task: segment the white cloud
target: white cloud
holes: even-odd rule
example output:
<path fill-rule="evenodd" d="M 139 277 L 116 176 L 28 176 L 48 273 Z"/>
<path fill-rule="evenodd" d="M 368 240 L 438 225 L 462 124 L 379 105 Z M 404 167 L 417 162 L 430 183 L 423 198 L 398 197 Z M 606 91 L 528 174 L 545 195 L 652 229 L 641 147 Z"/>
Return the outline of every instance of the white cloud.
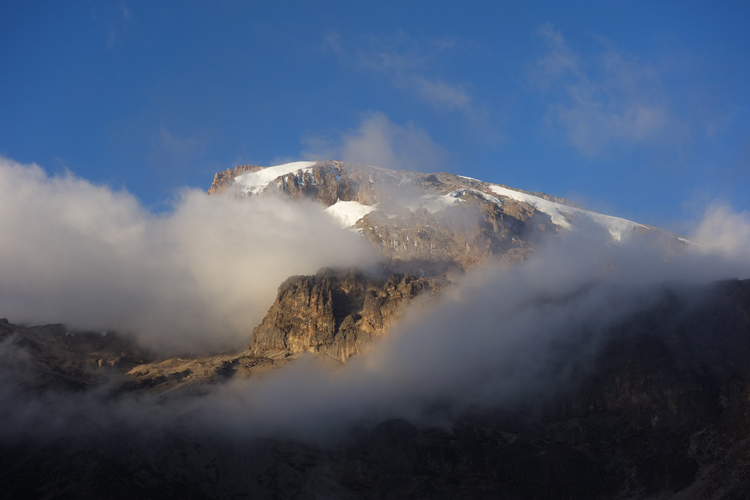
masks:
<path fill-rule="evenodd" d="M 715 203 L 708 208 L 704 217 L 691 235 L 691 239 L 699 244 L 699 249 L 708 253 L 716 253 L 731 258 L 744 258 L 750 266 L 750 212 L 745 211 L 739 213 L 732 211 L 730 207 L 721 203 Z"/>
<path fill-rule="evenodd" d="M 549 48 L 549 52 L 539 59 L 537 64 L 543 76 L 552 77 L 558 77 L 568 72 L 578 73 L 579 58 L 569 47 L 560 33 L 556 31 L 550 23 L 547 23 L 538 28 L 537 35 L 543 38 L 548 44 Z"/>
<path fill-rule="evenodd" d="M 193 156 L 203 154 L 206 149 L 206 141 L 197 137 L 183 137 L 175 134 L 169 130 L 163 125 L 161 125 L 155 139 L 155 148 L 168 154 L 176 158 L 181 159 L 189 156 Z"/>
<path fill-rule="evenodd" d="M 518 402 L 541 401 L 568 382 L 570 374 L 589 366 L 614 325 L 640 310 L 647 309 L 663 298 L 665 290 L 688 294 L 691 284 L 706 284 L 718 279 L 750 277 L 750 261 L 746 256 L 710 253 L 690 245 L 677 255 L 669 250 L 670 238 L 660 234 L 640 235 L 618 246 L 608 245 L 593 226 L 547 240 L 526 262 L 510 268 L 492 265 L 468 274 L 431 306 L 415 311 L 367 354 L 354 358 L 335 374 L 304 360 L 259 380 L 235 380 L 196 405 L 206 421 L 218 419 L 228 432 L 278 435 L 320 439 L 349 428 L 350 424 L 365 422 L 374 424 L 389 418 L 428 419 L 432 426 L 439 417 L 448 420 L 468 408 L 511 407 Z M 747 218 L 717 230 L 727 236 L 737 225 L 748 228 Z M 741 244 L 721 247 L 742 249 L 750 256 L 750 240 Z M 708 214 L 706 225 L 717 219 Z"/>
<path fill-rule="evenodd" d="M 459 86 L 451 85 L 441 81 L 431 81 L 422 77 L 413 77 L 413 84 L 423 99 L 438 106 L 442 106 L 449 110 L 461 110 L 467 112 L 473 112 L 471 102 L 471 96 L 463 89 Z"/>
<path fill-rule="evenodd" d="M 210 196 L 199 190 L 183 190 L 170 214 L 157 216 L 146 211 L 131 194 L 92 184 L 71 174 L 51 177 L 36 165 L 22 165 L 0 157 L 0 293 L 0 316 L 15 322 L 60 322 L 84 329 L 114 329 L 135 333 L 145 345 L 172 353 L 246 347 L 253 327 L 259 323 L 274 299 L 278 285 L 291 275 L 313 273 L 325 266 L 346 266 L 366 263 L 374 255 L 357 236 L 341 230 L 317 204 L 261 198 L 238 200 L 230 197 Z"/>
<path fill-rule="evenodd" d="M 676 131 L 680 131 L 682 127 L 670 112 L 666 95 L 661 86 L 658 73 L 653 67 L 640 61 L 634 56 L 611 47 L 596 56 L 586 57 L 577 53 L 570 47 L 561 34 L 548 23 L 539 28 L 536 34 L 547 43 L 548 52 L 538 60 L 532 77 L 543 91 L 552 93 L 553 102 L 549 106 L 545 119 L 549 125 L 562 127 L 571 143 L 585 156 L 595 156 L 614 142 L 639 143 L 674 140 Z"/>
<path fill-rule="evenodd" d="M 286 438 L 324 439 L 349 432 L 352 424 L 377 423 L 389 418 L 423 419 L 431 425 L 448 421 L 468 408 L 510 407 L 519 402 L 539 402 L 567 381 L 574 369 L 587 369 L 613 325 L 660 300 L 665 289 L 688 293 L 681 283 L 708 283 L 717 279 L 750 277 L 750 215 L 718 206 L 710 209 L 694 234 L 700 245 L 688 245 L 678 254 L 669 249 L 674 240 L 657 232 L 635 236 L 619 245 L 609 245 L 594 226 L 570 231 L 540 243 L 531 258 L 512 268 L 491 265 L 467 275 L 429 306 L 415 311 L 367 354 L 355 358 L 335 373 L 323 368 L 309 356 L 268 374 L 214 386 L 195 398 L 113 398 L 105 391 L 29 398 L 16 395 L 7 378 L 22 376 L 18 348 L 0 342 L 0 407 L 14 410 L 1 415 L 3 436 L 25 429 L 35 434 L 131 424 L 138 429 L 182 428 L 225 433 L 231 437 L 280 435 Z M 74 318 L 83 321 L 122 319 L 123 323 L 153 329 L 151 340 L 191 342 L 194 347 L 226 334 L 223 328 L 239 320 L 241 336 L 249 334 L 249 324 L 265 311 L 280 280 L 330 262 L 346 265 L 360 259 L 356 236 L 330 229 L 320 211 L 276 200 L 231 200 L 188 191 L 170 216 L 150 217 L 128 193 L 112 191 L 71 176 L 49 178 L 41 169 L 4 160 L 0 162 L 0 276 L 0 304 L 56 321 Z M 55 418 L 48 422 L 53 407 Z"/>
<path fill-rule="evenodd" d="M 364 115 L 360 127 L 356 130 L 344 133 L 338 138 L 334 140 L 318 137 L 309 137 L 302 139 L 308 149 L 302 153 L 304 158 L 312 160 L 337 159 L 389 168 L 426 171 L 434 171 L 444 164 L 447 154 L 445 150 L 434 143 L 428 133 L 409 122 L 403 125 L 394 124 L 383 113 L 371 112 Z"/>

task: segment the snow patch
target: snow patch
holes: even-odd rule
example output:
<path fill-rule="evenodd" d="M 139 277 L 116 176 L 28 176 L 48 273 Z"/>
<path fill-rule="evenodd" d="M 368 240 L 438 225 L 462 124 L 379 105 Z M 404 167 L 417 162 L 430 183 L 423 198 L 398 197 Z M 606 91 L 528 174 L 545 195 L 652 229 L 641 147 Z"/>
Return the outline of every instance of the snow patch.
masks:
<path fill-rule="evenodd" d="M 496 194 L 529 204 L 539 211 L 548 214 L 555 225 L 566 228 L 571 226 L 569 219 L 573 216 L 585 217 L 608 230 L 611 237 L 616 241 L 620 241 L 636 228 L 647 228 L 646 226 L 628 220 L 596 213 L 564 205 L 497 185 L 489 184 L 489 189 Z"/>
<path fill-rule="evenodd" d="M 485 182 L 478 179 L 470 177 L 459 175 L 456 176 L 462 178 L 469 180 L 479 182 Z"/>
<path fill-rule="evenodd" d="M 335 204 L 325 209 L 327 213 L 337 219 L 342 228 L 347 228 L 355 225 L 357 221 L 361 219 L 366 215 L 377 209 L 377 205 L 370 206 L 364 205 L 356 201 L 346 201 L 338 200 Z"/>
<path fill-rule="evenodd" d="M 496 185 L 490 184 L 489 189 L 496 194 L 510 198 L 517 201 L 524 202 L 532 206 L 539 211 L 548 214 L 552 220 L 553 224 L 563 227 L 569 228 L 570 224 L 568 220 L 571 211 L 569 207 L 534 196 L 500 186 Z"/>
<path fill-rule="evenodd" d="M 311 168 L 318 162 L 310 161 L 299 161 L 275 166 L 267 167 L 255 172 L 248 172 L 235 177 L 234 182 L 245 195 L 254 195 L 259 194 L 273 181 L 279 177 L 292 173 L 299 172 L 301 177 L 311 172 Z"/>

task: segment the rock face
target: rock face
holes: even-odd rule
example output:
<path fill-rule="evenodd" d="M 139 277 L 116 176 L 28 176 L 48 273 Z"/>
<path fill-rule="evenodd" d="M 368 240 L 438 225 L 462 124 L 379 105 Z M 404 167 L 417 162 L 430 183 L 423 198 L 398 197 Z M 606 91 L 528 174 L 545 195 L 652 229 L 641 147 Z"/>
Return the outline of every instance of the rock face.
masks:
<path fill-rule="evenodd" d="M 228 169 L 225 171 L 216 173 L 213 181 L 208 191 L 208 194 L 220 194 L 230 189 L 236 176 L 246 172 L 255 172 L 263 168 L 263 167 L 251 165 L 240 165 L 232 169 Z"/>
<path fill-rule="evenodd" d="M 26 327 L 16 325 L 0 320 L 0 375 L 7 375 L 20 385 L 32 391 L 55 390 L 84 390 L 103 382 L 113 372 L 126 371 L 137 365 L 151 360 L 151 355 L 139 347 L 130 339 L 119 336 L 111 332 L 88 332 L 70 331 L 60 324 Z"/>
<path fill-rule="evenodd" d="M 494 257 L 511 262 L 517 262 L 526 258 L 533 246 L 530 240 L 535 232 L 549 226 L 549 221 L 529 207 L 509 202 L 501 206 L 484 202 L 482 198 L 472 193 L 465 193 L 459 198 L 465 202 L 449 211 L 432 213 L 425 209 L 405 212 L 395 205 L 390 209 L 402 215 L 395 218 L 390 211 L 382 210 L 374 211 L 358 221 L 357 226 L 365 238 L 379 248 L 382 254 L 393 261 L 410 262 L 421 262 L 420 268 L 435 274 L 450 268 L 465 270 L 481 265 Z"/>
<path fill-rule="evenodd" d="M 622 477 L 609 485 L 613 490 L 631 488 L 642 498 L 666 492 L 679 493 L 675 498 L 750 498 L 750 397 L 750 280 L 732 280 L 687 293 L 666 287 L 663 300 L 651 309 L 635 315 L 616 328 L 598 356 L 591 373 L 581 379 L 577 390 L 560 399 L 557 408 L 546 417 L 547 434 L 554 440 L 588 452 L 589 456 L 605 456 L 604 465 L 631 471 L 632 477 Z"/>
<path fill-rule="evenodd" d="M 290 278 L 280 286 L 277 298 L 260 325 L 254 329 L 250 351 L 257 356 L 274 356 L 304 352 L 322 353 L 343 362 L 353 355 L 361 352 L 369 343 L 383 335 L 400 317 L 408 306 L 419 296 L 430 296 L 438 292 L 445 282 L 436 278 L 418 277 L 407 274 L 393 274 L 386 280 L 368 277 L 354 269 L 341 272 L 325 269 L 313 276 L 297 276 Z"/>
<path fill-rule="evenodd" d="M 0 319 L 0 381 L 9 386 L 18 385 L 22 390 L 37 393 L 54 390 L 63 392 L 95 390 L 108 383 L 119 393 L 145 391 L 162 393 L 205 384 L 219 383 L 235 376 L 244 377 L 256 376 L 285 364 L 285 361 L 253 356 L 248 352 L 210 356 L 161 359 L 138 346 L 133 338 L 112 332 L 69 331 L 64 325 L 57 324 L 29 327 L 15 325 Z"/>
<path fill-rule="evenodd" d="M 414 189 L 427 193 L 433 191 L 444 194 L 442 188 L 455 186 L 467 188 L 475 187 L 481 189 L 485 182 L 443 172 L 434 174 L 403 170 L 399 171 L 351 162 L 329 161 L 319 161 L 309 168 L 309 175 L 303 175 L 299 170 L 279 176 L 271 181 L 262 194 L 284 192 L 294 197 L 304 196 L 317 199 L 327 206 L 334 204 L 337 200 L 348 201 L 357 201 L 369 206 L 390 199 L 404 198 L 414 193 Z M 208 191 L 209 194 L 219 194 L 232 189 L 235 178 L 248 172 L 257 172 L 269 167 L 251 165 L 242 165 L 217 173 Z M 515 189 L 513 190 L 573 208 L 580 209 L 578 205 L 568 200 L 543 193 Z"/>

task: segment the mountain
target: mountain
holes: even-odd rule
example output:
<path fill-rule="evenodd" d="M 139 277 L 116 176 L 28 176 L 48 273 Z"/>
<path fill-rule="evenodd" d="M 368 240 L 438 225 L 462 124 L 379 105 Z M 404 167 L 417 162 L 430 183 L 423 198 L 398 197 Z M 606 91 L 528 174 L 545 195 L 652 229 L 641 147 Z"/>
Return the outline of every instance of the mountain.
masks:
<path fill-rule="evenodd" d="M 281 285 L 276 301 L 263 321 L 253 332 L 251 351 L 256 354 L 292 355 L 304 352 L 322 353 L 343 362 L 366 349 L 369 343 L 385 333 L 415 295 L 448 286 L 464 272 L 496 260 L 507 265 L 524 261 L 543 238 L 578 228 L 612 243 L 627 241 L 634 233 L 665 232 L 654 227 L 588 211 L 567 200 L 542 193 L 533 193 L 446 173 L 429 174 L 411 171 L 398 171 L 360 164 L 334 161 L 314 162 L 307 161 L 268 167 L 244 165 L 216 174 L 208 193 L 240 197 L 275 196 L 315 200 L 344 229 L 355 231 L 381 252 L 385 263 L 377 272 L 380 282 L 375 285 L 374 278 L 328 269 L 326 277 L 297 277 Z M 677 249 L 686 243 L 674 234 L 666 237 Z M 407 292 L 387 292 L 399 288 L 395 283 L 409 283 Z M 385 320 L 381 316 L 383 311 L 389 311 Z"/>
<path fill-rule="evenodd" d="M 447 173 L 430 174 L 410 171 L 397 171 L 360 164 L 334 161 L 296 162 L 270 167 L 244 165 L 216 174 L 208 194 L 227 193 L 238 197 L 280 195 L 317 200 L 344 227 L 357 231 L 394 263 L 412 263 L 405 270 L 438 274 L 453 270 L 465 271 L 495 258 L 508 262 L 519 262 L 529 254 L 539 234 L 555 233 L 577 227 L 598 230 L 602 237 L 616 241 L 626 240 L 634 233 L 662 231 L 654 227 L 588 211 L 567 200 L 542 193 L 534 193 Z M 673 235 L 675 245 L 683 245 L 683 241 Z"/>
<path fill-rule="evenodd" d="M 614 298 L 633 301 L 613 321 L 578 324 L 573 320 L 577 296 L 607 292 L 590 281 L 568 293 L 532 293 L 517 305 L 533 320 L 545 315 L 554 320 L 531 323 L 537 328 L 563 332 L 545 344 L 533 330 L 520 332 L 527 350 L 483 353 L 516 366 L 498 375 L 519 386 L 518 397 L 493 400 L 487 387 L 456 386 L 487 398 L 459 405 L 450 390 L 460 359 L 485 348 L 471 332 L 482 318 L 467 315 L 449 326 L 453 350 L 439 362 L 440 382 L 425 381 L 419 367 L 436 349 L 434 337 L 417 338 L 417 350 L 387 351 L 415 369 L 385 374 L 390 384 L 421 388 L 442 383 L 438 397 L 413 393 L 420 403 L 401 413 L 391 399 L 378 399 L 385 388 L 375 382 L 346 386 L 342 377 L 372 375 L 396 365 L 368 365 L 367 351 L 409 316 L 428 325 L 436 307 L 466 307 L 494 291 L 486 288 L 462 302 L 452 295 L 468 272 L 519 264 L 541 249 L 546 239 L 570 235 L 617 248 L 639 234 L 659 235 L 675 255 L 692 243 L 657 228 L 588 211 L 566 200 L 445 173 L 419 173 L 334 161 L 293 163 L 271 167 L 244 165 L 215 175 L 211 196 L 280 196 L 314 201 L 340 225 L 379 249 L 383 261 L 367 268 L 323 269 L 312 275 L 287 277 L 261 323 L 247 326 L 248 350 L 201 356 L 160 357 L 121 332 L 80 332 L 59 324 L 28 326 L 0 319 L 0 495 L 9 498 L 190 498 L 475 499 L 750 499 L 750 280 L 730 280 L 705 284 L 670 282 Z M 302 438 L 281 433 L 292 421 L 301 426 L 317 417 L 310 408 L 334 407 L 321 426 L 330 432 Z M 513 335 L 511 315 L 498 304 L 516 297 L 491 295 L 490 335 Z M 337 408 L 356 410 L 363 392 L 388 407 L 354 421 L 335 412 Z M 499 380 L 483 363 L 468 364 L 473 380 Z M 588 313 L 599 319 L 622 304 L 604 301 Z M 321 368 L 326 376 L 316 378 L 310 366 Z M 555 307 L 572 314 L 551 315 Z"/>

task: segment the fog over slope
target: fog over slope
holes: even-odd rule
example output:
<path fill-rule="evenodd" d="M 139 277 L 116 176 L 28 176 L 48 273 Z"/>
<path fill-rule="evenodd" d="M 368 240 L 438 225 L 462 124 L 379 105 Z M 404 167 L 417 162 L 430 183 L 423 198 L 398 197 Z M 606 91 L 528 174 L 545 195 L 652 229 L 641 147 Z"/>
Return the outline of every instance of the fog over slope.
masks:
<path fill-rule="evenodd" d="M 514 267 L 489 266 L 469 273 L 437 302 L 416 310 L 369 353 L 356 358 L 337 371 L 322 367 L 310 355 L 261 379 L 237 380 L 207 390 L 194 398 L 159 402 L 156 398 L 128 396 L 111 401 L 105 392 L 64 396 L 49 393 L 32 400 L 16 400 L 12 382 L 4 384 L 4 403 L 13 403 L 14 411 L 1 416 L 11 429 L 30 428 L 46 418 L 45 408 L 56 407 L 55 423 L 62 429 L 147 423 L 249 435 L 275 435 L 304 438 L 334 436 L 352 424 L 400 416 L 438 423 L 469 407 L 514 404 L 554 390 L 596 353 L 605 329 L 653 302 L 665 281 L 679 287 L 721 279 L 750 277 L 750 215 L 715 205 L 697 227 L 692 243 L 678 253 L 667 249 L 657 233 L 641 235 L 615 245 L 592 227 L 570 230 L 541 244 L 529 260 Z M 202 191 L 183 190 L 169 214 L 155 215 L 146 210 L 128 193 L 97 186 L 71 175 L 49 176 L 37 166 L 24 166 L 7 159 L 0 161 L 0 314 L 16 322 L 64 322 L 79 328 L 116 328 L 135 333 L 143 344 L 169 352 L 201 352 L 243 345 L 270 305 L 279 284 L 293 274 L 310 274 L 325 266 L 371 265 L 377 258 L 353 232 L 342 231 L 319 205 L 272 198 L 236 199 L 206 196 Z M 23 376 L 13 346 L 3 345 L 1 360 L 13 377 Z"/>
<path fill-rule="evenodd" d="M 692 286 L 722 278 L 750 276 L 748 253 L 737 259 L 692 250 L 676 257 L 666 254 L 658 239 L 645 236 L 617 246 L 602 245 L 600 236 L 574 232 L 550 242 L 527 261 L 509 269 L 497 266 L 472 272 L 436 304 L 415 312 L 367 355 L 355 358 L 335 374 L 311 362 L 280 371 L 259 381 L 234 381 L 208 398 L 204 418 L 216 419 L 239 432 L 270 432 L 281 436 L 318 437 L 346 429 L 347 425 L 362 421 L 375 422 L 398 417 L 439 424 L 470 408 L 493 408 L 539 401 L 566 384 L 570 371 L 584 369 L 598 351 L 606 330 L 636 312 L 644 310 L 663 297 L 664 284 L 689 298 Z"/>

